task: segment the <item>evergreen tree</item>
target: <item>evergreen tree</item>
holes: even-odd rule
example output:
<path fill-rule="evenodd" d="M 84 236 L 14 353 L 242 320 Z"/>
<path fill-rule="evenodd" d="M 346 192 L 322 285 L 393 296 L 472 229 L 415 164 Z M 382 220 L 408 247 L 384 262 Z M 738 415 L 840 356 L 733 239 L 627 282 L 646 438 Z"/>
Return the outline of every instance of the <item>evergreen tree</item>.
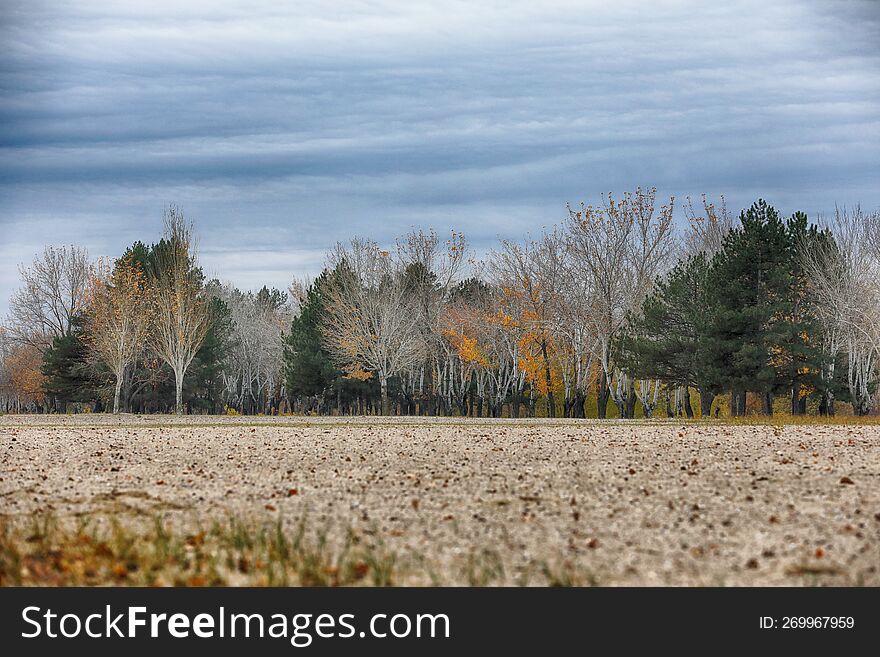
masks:
<path fill-rule="evenodd" d="M 256 298 L 258 303 L 260 303 L 270 310 L 278 310 L 287 302 L 288 296 L 286 292 L 281 291 L 274 287 L 270 289 L 264 285 L 257 293 Z"/>
<path fill-rule="evenodd" d="M 815 314 L 809 296 L 809 284 L 802 266 L 798 251 L 806 240 L 825 239 L 814 225 L 809 227 L 807 217 L 803 212 L 797 212 L 786 222 L 787 248 L 784 254 L 787 268 L 785 296 L 780 303 L 780 314 L 771 324 L 773 331 L 771 338 L 775 343 L 771 349 L 771 364 L 776 368 L 776 380 L 775 393 L 791 395 L 791 414 L 805 414 L 807 395 L 821 386 L 821 367 L 822 363 L 821 340 L 821 327 Z"/>
<path fill-rule="evenodd" d="M 91 365 L 88 361 L 88 349 L 82 338 L 82 319 L 73 317 L 70 331 L 61 337 L 54 338 L 51 347 L 44 353 L 41 371 L 45 378 L 44 387 L 47 397 L 55 399 L 63 408 L 67 403 L 84 402 L 97 402 L 95 410 L 100 411 L 100 384 Z"/>
<path fill-rule="evenodd" d="M 733 416 L 745 413 L 745 394 L 748 390 L 761 396 L 764 414 L 772 414 L 772 395 L 778 384 L 777 371 L 771 356 L 786 337 L 791 283 L 790 236 L 778 212 L 764 201 L 759 200 L 740 215 L 740 225 L 729 232 L 710 266 L 708 287 L 711 323 L 707 331 L 706 356 L 709 365 L 715 369 L 714 385 L 718 388 L 731 390 L 731 409 Z"/>
<path fill-rule="evenodd" d="M 191 408 L 205 411 L 209 413 L 219 413 L 223 411 L 223 400 L 224 385 L 222 377 L 225 356 L 231 348 L 232 319 L 226 303 L 214 295 L 211 299 L 211 310 L 212 324 L 188 371 L 184 389 L 185 397 L 190 400 Z"/>
<path fill-rule="evenodd" d="M 695 387 L 700 391 L 702 415 L 708 418 L 717 389 L 718 374 L 706 361 L 707 346 L 705 337 L 709 304 L 707 300 L 710 263 L 705 255 L 697 254 L 677 264 L 669 274 L 658 282 L 653 293 L 645 299 L 638 315 L 632 317 L 619 345 L 620 365 L 635 378 L 657 378 L 674 385 Z M 691 414 L 688 394 L 687 411 Z"/>
<path fill-rule="evenodd" d="M 123 262 L 139 265 L 144 272 L 153 279 L 154 277 L 154 272 L 152 255 L 153 247 L 146 245 L 140 241 L 136 241 L 123 253 L 122 257 L 117 260 L 117 266 Z"/>
<path fill-rule="evenodd" d="M 286 392 L 291 397 L 323 397 L 341 374 L 332 363 L 329 353 L 322 346 L 320 328 L 324 304 L 322 289 L 330 275 L 325 271 L 310 286 L 299 314 L 292 322 L 289 334 L 285 339 L 284 355 Z"/>

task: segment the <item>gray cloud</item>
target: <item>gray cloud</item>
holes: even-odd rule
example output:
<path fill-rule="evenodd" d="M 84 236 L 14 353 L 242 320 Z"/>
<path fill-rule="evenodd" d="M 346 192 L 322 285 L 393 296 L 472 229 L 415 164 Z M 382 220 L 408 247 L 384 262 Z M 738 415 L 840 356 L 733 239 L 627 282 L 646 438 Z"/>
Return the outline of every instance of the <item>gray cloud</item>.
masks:
<path fill-rule="evenodd" d="M 724 194 L 736 210 L 762 195 L 786 212 L 828 213 L 836 202 L 880 206 L 880 5 L 872 0 L 833 3 L 809 1 L 655 2 L 377 2 L 217 3 L 213 2 L 5 3 L 0 33 L 0 312 L 15 282 L 14 263 L 26 261 L 43 242 L 86 244 L 94 254 L 116 255 L 134 239 L 155 239 L 163 205 L 175 200 L 197 221 L 207 269 L 244 286 L 285 285 L 292 275 L 317 272 L 322 252 L 334 241 L 359 232 L 386 241 L 411 225 L 462 228 L 479 247 L 561 219 L 566 201 L 595 200 L 601 192 L 655 184 L 663 195 Z"/>

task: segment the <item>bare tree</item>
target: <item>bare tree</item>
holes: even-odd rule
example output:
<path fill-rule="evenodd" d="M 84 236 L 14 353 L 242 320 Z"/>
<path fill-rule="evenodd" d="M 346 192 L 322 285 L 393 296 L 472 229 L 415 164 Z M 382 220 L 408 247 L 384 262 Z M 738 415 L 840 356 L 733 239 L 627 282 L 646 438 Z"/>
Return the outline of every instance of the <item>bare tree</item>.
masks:
<path fill-rule="evenodd" d="M 565 261 L 565 269 L 559 292 L 555 297 L 556 305 L 553 314 L 554 318 L 551 329 L 557 349 L 556 357 L 564 388 L 564 408 L 566 416 L 581 418 L 585 417 L 584 405 L 588 395 L 596 349 L 596 329 L 593 319 L 595 297 L 592 278 L 578 275 L 570 250 L 570 245 L 566 243 L 569 254 Z"/>
<path fill-rule="evenodd" d="M 117 262 L 112 271 L 107 266 L 99 266 L 90 286 L 85 338 L 94 357 L 108 366 L 115 377 L 113 412 L 119 413 L 121 392 L 127 368 L 143 353 L 151 326 L 151 310 L 153 306 L 153 295 L 141 266 L 129 257 Z"/>
<path fill-rule="evenodd" d="M 848 365 L 847 378 L 854 411 L 857 415 L 867 414 L 873 406 L 873 398 L 869 387 L 874 378 L 876 358 L 880 352 L 880 213 L 867 214 L 857 206 L 851 209 L 837 208 L 834 217 L 827 226 L 833 239 L 806 240 L 798 246 L 800 258 L 815 296 L 815 310 L 822 324 L 828 341 L 824 376 L 833 378 L 835 358 L 840 347 L 846 350 Z M 824 400 L 826 404 L 833 404 L 833 398 Z"/>
<path fill-rule="evenodd" d="M 720 205 L 716 205 L 708 200 L 704 193 L 701 197 L 701 209 L 695 208 L 691 198 L 687 197 L 684 209 L 688 224 L 684 240 L 685 255 L 694 255 L 702 253 L 710 257 L 720 250 L 726 236 L 736 225 L 737 221 L 727 208 L 724 196 L 720 197 Z"/>
<path fill-rule="evenodd" d="M 523 362 L 522 346 L 523 328 L 516 316 L 509 313 L 512 304 L 517 305 L 519 300 L 501 294 L 495 300 L 497 305 L 492 313 L 483 317 L 482 327 L 483 331 L 482 343 L 486 361 L 482 369 L 484 389 L 480 395 L 488 399 L 490 414 L 494 417 L 501 417 L 502 406 L 507 397 L 513 394 L 513 404 L 515 410 L 519 405 L 520 398 L 526 379 L 526 372 L 521 366 Z M 530 413 L 534 415 L 534 404 L 530 403 Z M 511 414 L 518 415 L 517 410 Z"/>
<path fill-rule="evenodd" d="M 19 267 L 22 286 L 11 297 L 7 326 L 9 337 L 15 341 L 33 346 L 43 353 L 51 346 L 53 339 L 68 334 L 71 329 L 73 319 L 82 312 L 85 305 L 87 289 L 92 272 L 92 267 L 87 250 L 74 246 L 46 246 L 41 255 L 35 257 L 31 265 Z"/>
<path fill-rule="evenodd" d="M 264 410 L 280 383 L 283 364 L 283 331 L 290 323 L 291 318 L 286 294 L 276 292 L 276 299 L 269 293 L 242 292 L 227 283 L 214 290 L 214 294 L 224 302 L 229 310 L 231 319 L 230 350 L 225 359 L 223 376 L 228 396 L 241 408 L 248 408 L 252 412 Z"/>
<path fill-rule="evenodd" d="M 380 249 L 375 242 L 356 238 L 347 246 L 339 242 L 327 258 L 333 272 L 328 281 L 326 314 L 322 332 L 328 349 L 350 376 L 359 376 L 362 372 L 374 373 L 379 379 L 383 414 L 389 415 L 388 378 L 412 367 L 424 358 L 426 350 L 423 334 L 419 326 L 422 316 L 413 303 L 406 276 L 390 253 Z"/>
<path fill-rule="evenodd" d="M 429 396 L 426 388 L 426 374 L 430 376 L 431 395 L 442 403 L 447 414 L 451 413 L 453 401 L 461 408 L 467 380 L 462 377 L 467 370 L 455 357 L 454 351 L 443 337 L 444 325 L 442 318 L 443 310 L 447 306 L 467 257 L 467 244 L 463 234 L 454 230 L 444 244 L 434 231 L 412 230 L 397 242 L 397 265 L 403 273 L 411 300 L 411 307 L 420 314 L 419 327 L 425 347 L 424 361 L 414 364 L 402 374 L 402 388 L 412 411 L 417 399 L 423 400 Z"/>
<path fill-rule="evenodd" d="M 186 372 L 199 349 L 210 327 L 209 305 L 205 296 L 192 243 L 193 226 L 187 223 L 181 210 L 171 205 L 164 214 L 164 240 L 158 247 L 155 301 L 153 305 L 154 329 L 150 335 L 150 345 L 155 352 L 174 371 L 176 396 L 175 410 L 178 415 L 183 413 L 182 387 Z"/>
<path fill-rule="evenodd" d="M 628 314 L 639 306 L 659 275 L 669 266 L 675 247 L 672 219 L 673 215 L 673 199 L 657 211 L 655 203 L 656 189 L 625 193 L 619 201 L 609 193 L 600 208 L 582 204 L 577 211 L 569 206 L 568 237 L 576 274 L 589 280 L 594 297 L 591 304 L 595 336 L 596 357 L 601 368 L 597 385 L 599 416 L 604 417 L 607 400 L 610 394 L 622 417 L 631 417 L 635 396 L 634 384 L 628 375 L 615 365 L 614 346 Z"/>
<path fill-rule="evenodd" d="M 308 291 L 312 281 L 306 277 L 294 277 L 288 287 L 289 311 L 291 314 L 291 319 L 297 316 L 301 313 L 302 308 L 305 304 L 308 296 Z"/>

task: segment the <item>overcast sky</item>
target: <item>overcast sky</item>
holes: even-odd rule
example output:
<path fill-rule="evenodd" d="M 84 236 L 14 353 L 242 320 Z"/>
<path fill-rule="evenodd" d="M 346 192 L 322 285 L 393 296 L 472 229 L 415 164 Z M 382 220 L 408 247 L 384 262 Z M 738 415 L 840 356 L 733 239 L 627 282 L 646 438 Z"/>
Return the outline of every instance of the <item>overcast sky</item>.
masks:
<path fill-rule="evenodd" d="M 82 243 L 94 255 L 117 255 L 134 240 L 153 241 L 160 235 L 162 207 L 174 201 L 196 222 L 206 272 L 245 287 L 287 286 L 292 277 L 319 272 L 324 252 L 333 242 L 359 233 L 386 242 L 413 226 L 462 229 L 477 249 L 562 220 L 566 202 L 597 201 L 600 193 L 656 185 L 661 195 L 725 195 L 735 212 L 762 196 L 788 214 L 799 208 L 814 216 L 844 203 L 880 209 L 880 0 L 801 0 L 497 2 L 344 1 L 238 2 L 53 2 L 0 0 L 0 316 L 17 281 L 17 263 L 29 260 L 44 243 Z"/>

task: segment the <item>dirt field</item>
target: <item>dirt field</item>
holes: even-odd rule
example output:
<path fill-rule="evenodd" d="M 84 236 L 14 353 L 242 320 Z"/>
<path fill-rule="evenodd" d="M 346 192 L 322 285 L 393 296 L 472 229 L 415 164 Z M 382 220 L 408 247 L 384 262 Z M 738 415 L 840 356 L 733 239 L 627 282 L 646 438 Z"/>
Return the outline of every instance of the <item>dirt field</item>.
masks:
<path fill-rule="evenodd" d="M 0 417 L 0 505 L 9 556 L 4 565 L 31 574 L 25 526 L 50 513 L 62 526 L 85 520 L 108 528 L 114 519 L 137 533 L 160 517 L 170 530 L 186 537 L 179 561 L 190 568 L 186 550 L 201 549 L 206 528 L 239 521 L 249 527 L 274 527 L 280 520 L 284 533 L 303 532 L 316 554 L 330 555 L 315 577 L 340 569 L 341 555 L 353 545 L 367 556 L 346 566 L 354 575 L 331 583 L 371 582 L 363 573 L 383 567 L 383 577 L 373 583 L 413 584 L 784 585 L 880 585 L 880 426 L 765 426 L 579 421 L 493 421 L 258 418 L 188 419 L 90 416 L 52 418 Z M 215 583 L 265 583 L 266 564 L 240 555 L 211 566 Z M 39 562 L 43 571 L 71 566 L 47 547 Z M 15 527 L 20 533 L 23 548 L 10 547 Z M 241 538 L 235 549 L 257 550 Z M 328 583 L 302 577 L 292 583 Z"/>

